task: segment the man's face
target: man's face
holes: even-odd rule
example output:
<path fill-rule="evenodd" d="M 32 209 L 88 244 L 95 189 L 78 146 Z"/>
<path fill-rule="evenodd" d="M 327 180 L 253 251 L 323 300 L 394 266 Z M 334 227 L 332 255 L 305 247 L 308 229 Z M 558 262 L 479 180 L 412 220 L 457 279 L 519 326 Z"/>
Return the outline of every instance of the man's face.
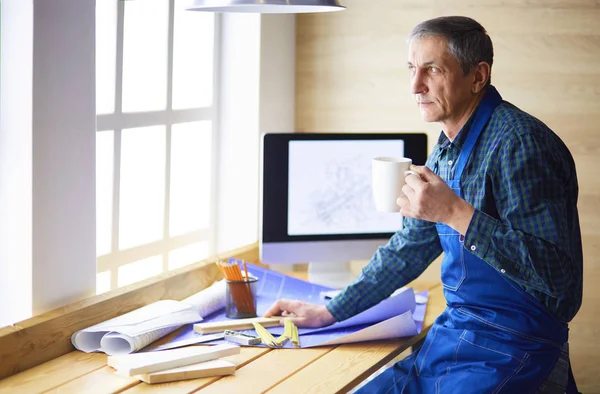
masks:
<path fill-rule="evenodd" d="M 423 119 L 427 122 L 438 122 L 450 127 L 459 123 L 469 107 L 469 103 L 473 100 L 472 86 L 473 78 L 473 71 L 464 77 L 459 62 L 447 50 L 446 39 L 437 36 L 414 38 L 410 41 L 408 59 L 408 65 L 411 82 L 411 92 L 415 97 Z"/>

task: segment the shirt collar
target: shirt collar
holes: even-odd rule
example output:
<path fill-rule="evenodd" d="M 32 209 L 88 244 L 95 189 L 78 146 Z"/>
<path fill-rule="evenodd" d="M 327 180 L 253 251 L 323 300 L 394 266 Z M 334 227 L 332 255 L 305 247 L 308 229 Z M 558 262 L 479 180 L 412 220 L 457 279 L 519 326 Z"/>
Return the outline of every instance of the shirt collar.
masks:
<path fill-rule="evenodd" d="M 459 132 L 452 142 L 449 140 L 442 130 L 438 139 L 438 144 L 442 149 L 446 148 L 451 144 L 460 149 L 461 149 L 464 144 L 470 129 L 473 122 L 474 116 L 477 111 L 479 104 L 472 113 L 467 121 L 463 127 Z"/>

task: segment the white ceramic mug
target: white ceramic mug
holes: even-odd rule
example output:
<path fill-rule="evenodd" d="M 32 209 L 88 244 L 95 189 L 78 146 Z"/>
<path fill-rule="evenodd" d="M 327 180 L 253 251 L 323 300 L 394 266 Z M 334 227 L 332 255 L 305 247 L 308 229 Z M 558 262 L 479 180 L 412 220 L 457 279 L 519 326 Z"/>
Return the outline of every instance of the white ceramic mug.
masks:
<path fill-rule="evenodd" d="M 400 157 L 377 157 L 372 159 L 372 187 L 375 206 L 377 211 L 384 212 L 399 212 L 399 207 L 396 202 L 398 198 L 403 195 L 402 188 L 405 183 L 406 172 L 409 171 L 412 161 L 410 158 Z"/>

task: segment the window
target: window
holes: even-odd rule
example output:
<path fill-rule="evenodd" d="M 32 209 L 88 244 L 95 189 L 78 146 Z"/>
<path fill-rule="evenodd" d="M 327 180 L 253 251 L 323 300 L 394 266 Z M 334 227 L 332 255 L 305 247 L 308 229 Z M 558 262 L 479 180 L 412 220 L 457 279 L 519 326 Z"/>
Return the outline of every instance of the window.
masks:
<path fill-rule="evenodd" d="M 79 300 L 96 292 L 97 283 L 98 293 L 194 262 L 211 255 L 256 242 L 258 231 L 258 151 L 261 131 L 293 131 L 294 118 L 295 16 L 279 14 L 264 18 L 258 14 L 208 14 L 181 10 L 180 0 L 102 0 L 78 2 L 50 1 L 32 2 L 2 1 L 2 137 L 0 168 L 10 176 L 0 177 L 0 211 L 5 213 L 0 224 L 0 300 L 16 300 L 20 302 L 0 302 L 0 327 Z M 129 47 L 145 60 L 126 57 Z M 94 40 L 93 28 L 97 28 L 97 50 L 93 54 Z M 128 28 L 137 21 L 137 30 Z M 33 96 L 40 105 L 31 105 Z M 30 187 L 37 182 L 45 187 Z M 97 60 L 97 70 L 90 66 Z"/>
<path fill-rule="evenodd" d="M 215 156 L 217 108 L 215 104 L 217 51 L 219 42 L 217 14 L 185 11 L 185 0 L 141 0 L 135 1 L 97 0 L 96 5 L 96 78 L 97 132 L 96 158 L 97 252 L 97 294 L 199 261 L 215 252 Z"/>

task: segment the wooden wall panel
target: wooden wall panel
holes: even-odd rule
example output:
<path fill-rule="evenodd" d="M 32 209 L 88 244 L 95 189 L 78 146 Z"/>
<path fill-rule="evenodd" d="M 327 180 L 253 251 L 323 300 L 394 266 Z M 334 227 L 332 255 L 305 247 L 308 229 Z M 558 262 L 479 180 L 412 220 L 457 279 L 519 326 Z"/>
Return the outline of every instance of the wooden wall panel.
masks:
<path fill-rule="evenodd" d="M 596 284 L 600 277 L 600 163 L 600 1 L 593 0 L 435 0 L 344 0 L 347 10 L 339 13 L 298 15 L 297 19 L 296 130 L 312 132 L 345 131 L 355 132 L 374 131 L 427 131 L 431 149 L 439 133 L 439 125 L 423 123 L 410 93 L 406 63 L 407 45 L 406 38 L 413 26 L 423 20 L 440 15 L 466 15 L 478 20 L 489 31 L 495 46 L 495 56 L 491 80 L 505 98 L 544 121 L 565 141 L 576 161 L 580 185 L 579 209 L 583 237 L 585 270 L 583 307 L 571 326 L 572 361 L 581 391 L 600 393 L 600 376 L 596 372 L 600 359 L 599 326 L 600 291 Z M 439 264 L 433 264 L 427 274 L 439 269 Z"/>

